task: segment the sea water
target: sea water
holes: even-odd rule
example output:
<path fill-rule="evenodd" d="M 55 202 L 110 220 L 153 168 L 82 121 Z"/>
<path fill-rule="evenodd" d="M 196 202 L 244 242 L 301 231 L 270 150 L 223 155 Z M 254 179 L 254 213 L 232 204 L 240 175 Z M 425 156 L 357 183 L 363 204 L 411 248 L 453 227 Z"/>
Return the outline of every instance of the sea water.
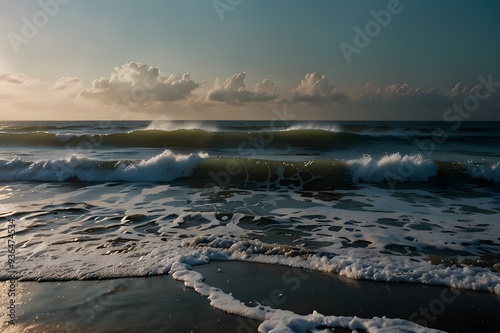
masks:
<path fill-rule="evenodd" d="M 442 285 L 500 295 L 500 122 L 470 122 L 456 128 L 437 122 L 297 122 L 280 123 L 245 121 L 174 122 L 156 121 L 152 122 L 8 122 L 0 124 L 0 236 L 8 239 L 8 223 L 15 225 L 15 270 L 6 266 L 0 272 L 0 280 L 73 280 L 170 274 L 210 298 L 212 306 L 262 321 L 261 331 L 290 327 L 300 321 L 382 331 L 387 327 L 406 327 L 411 331 L 426 331 L 421 327 L 402 319 L 327 317 L 314 313 L 305 319 L 287 311 L 248 306 L 218 289 L 205 284 L 201 275 L 191 270 L 191 266 L 217 260 L 255 261 L 338 273 L 352 279 Z M 0 258 L 8 258 L 8 246 L 0 247 Z"/>

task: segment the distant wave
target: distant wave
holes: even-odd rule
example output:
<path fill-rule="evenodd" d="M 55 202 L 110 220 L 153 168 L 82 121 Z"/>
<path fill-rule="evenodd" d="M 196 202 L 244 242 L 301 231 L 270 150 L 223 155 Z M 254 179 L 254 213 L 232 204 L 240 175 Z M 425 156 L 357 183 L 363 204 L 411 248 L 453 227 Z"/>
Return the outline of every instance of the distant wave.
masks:
<path fill-rule="evenodd" d="M 159 130 L 164 131 L 187 130 L 191 130 L 195 129 L 210 132 L 215 132 L 219 130 L 216 126 L 209 124 L 201 122 L 197 122 L 193 121 L 189 122 L 174 122 L 167 120 L 154 120 L 143 130 Z"/>
<path fill-rule="evenodd" d="M 57 147 L 82 145 L 87 146 L 103 145 L 122 148 L 131 147 L 178 148 L 184 148 L 204 150 L 212 148 L 259 148 L 267 147 L 280 149 L 297 148 L 310 148 L 319 150 L 338 149 L 345 149 L 368 144 L 373 142 L 371 138 L 360 135 L 348 133 L 327 132 L 322 130 L 304 129 L 284 132 L 280 131 L 272 132 L 248 132 L 242 131 L 220 132 L 214 132 L 198 129 L 178 129 L 169 131 L 146 129 L 123 133 L 116 133 L 100 135 L 90 135 L 58 134 L 43 132 L 17 134 L 11 133 L 0 133 L 0 145 L 7 146 L 53 146 Z"/>
<path fill-rule="evenodd" d="M 39 146 L 54 147 L 89 147 L 104 146 L 121 148 L 136 147 L 173 149 L 178 148 L 196 150 L 203 150 L 233 148 L 238 150 L 271 148 L 283 150 L 294 149 L 310 149 L 318 151 L 326 151 L 358 148 L 369 151 L 371 146 L 375 145 L 408 146 L 417 147 L 418 144 L 428 146 L 427 142 L 434 142 L 432 136 L 427 134 L 416 135 L 414 134 L 402 135 L 401 131 L 397 136 L 392 132 L 360 132 L 338 131 L 336 127 L 326 126 L 318 126 L 314 124 L 293 126 L 285 130 L 268 131 L 264 130 L 251 131 L 237 130 L 199 129 L 196 123 L 184 123 L 182 128 L 173 128 L 172 124 L 164 123 L 165 127 L 159 123 L 140 130 L 98 134 L 55 133 L 42 131 L 27 133 L 0 132 L 0 146 L 33 147 Z M 451 136 L 444 140 L 441 145 L 451 144 L 456 145 L 476 146 L 479 141 L 482 146 L 495 147 L 500 145 L 500 137 L 493 137 L 487 132 L 488 138 L 480 135 Z"/>
<path fill-rule="evenodd" d="M 299 124 L 293 125 L 283 130 L 283 131 L 287 131 L 308 130 L 314 130 L 332 132 L 339 132 L 341 131 L 338 125 L 337 124 L 333 124 L 311 123 L 307 123 L 305 124 Z"/>
<path fill-rule="evenodd" d="M 57 122 L 51 126 L 45 123 L 37 125 L 36 123 L 26 124 L 22 122 L 18 124 L 16 123 L 9 123 L 2 126 L 0 123 L 0 133 L 15 133 L 22 134 L 20 133 L 51 132 L 58 132 L 60 133 L 64 131 L 77 133 L 89 130 L 89 128 L 98 131 L 123 131 L 130 130 L 132 124 L 127 125 L 127 123 L 121 122 L 114 123 L 108 122 L 91 121 L 89 122 Z"/>
<path fill-rule="evenodd" d="M 122 182 L 167 182 L 182 179 L 194 187 L 227 186 L 235 186 L 243 188 L 255 188 L 305 190 L 331 190 L 348 188 L 357 183 L 371 183 L 391 186 L 398 183 L 434 184 L 451 186 L 457 184 L 478 183 L 500 183 L 500 162 L 492 165 L 479 165 L 432 161 L 419 155 L 403 156 L 398 153 L 375 159 L 368 155 L 360 158 L 346 161 L 330 160 L 318 160 L 306 162 L 269 161 L 255 159 L 211 157 L 207 154 L 199 152 L 187 155 L 175 154 L 168 149 L 162 153 L 147 160 L 122 160 L 114 161 L 94 159 L 75 154 L 65 159 L 34 161 L 25 161 L 17 158 L 9 161 L 0 159 L 0 181 L 35 181 L 62 182 L 66 181 L 99 182 L 117 181 Z"/>

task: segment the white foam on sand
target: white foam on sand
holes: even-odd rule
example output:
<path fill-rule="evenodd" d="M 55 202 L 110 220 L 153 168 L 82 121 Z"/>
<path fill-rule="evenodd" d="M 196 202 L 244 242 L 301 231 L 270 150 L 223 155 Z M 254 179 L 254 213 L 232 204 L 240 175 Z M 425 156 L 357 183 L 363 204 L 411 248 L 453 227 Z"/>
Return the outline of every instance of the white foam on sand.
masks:
<path fill-rule="evenodd" d="M 190 265 L 204 264 L 214 260 L 238 260 L 283 265 L 336 273 L 354 279 L 439 285 L 500 294 L 500 274 L 489 269 L 475 266 L 432 265 L 425 256 L 427 247 L 434 246 L 434 251 L 465 253 L 464 257 L 476 258 L 484 252 L 493 252 L 499 227 L 495 208 L 497 197 L 485 192 L 483 197 L 462 198 L 458 201 L 444 196 L 430 196 L 428 191 L 398 190 L 398 200 L 389 200 L 391 194 L 368 185 L 357 190 L 355 195 L 339 191 L 340 198 L 333 201 L 324 201 L 292 192 L 275 192 L 272 196 L 250 191 L 212 193 L 168 185 L 124 184 L 99 184 L 68 191 L 72 187 L 62 184 L 40 184 L 16 184 L 17 207 L 13 211 L 16 229 L 16 257 L 15 276 L 23 280 L 62 280 L 95 279 L 171 274 L 210 299 L 212 305 L 226 311 L 262 321 L 261 332 L 290 332 L 297 328 L 333 325 L 376 332 L 405 331 L 430 332 L 425 329 L 405 321 L 380 318 L 365 319 L 329 316 L 313 313 L 307 316 L 300 316 L 287 311 L 269 309 L 265 307 L 249 308 L 237 299 L 203 283 L 202 276 L 190 270 Z M 0 279 L 5 280 L 12 277 L 4 262 L 0 267 Z M 410 255 L 389 250 L 392 245 L 414 252 Z M 371 242 L 365 247 L 351 247 L 357 241 Z M 218 200 L 217 210 L 208 205 L 210 199 Z M 6 257 L 6 246 L 0 249 L 0 257 Z M 274 231 L 279 235 L 278 241 L 272 238 Z M 6 230 L 1 230 L 0 236 L 5 238 Z M 5 218 L 11 215 L 0 213 L 0 217 Z M 314 249 L 314 241 L 322 244 Z"/>
<path fill-rule="evenodd" d="M 243 191 L 230 195 L 224 192 L 225 203 L 219 205 L 216 211 L 206 203 L 213 193 L 166 185 L 98 184 L 68 192 L 65 185 L 40 184 L 22 191 L 18 188 L 13 195 L 19 199 L 16 217 L 17 273 L 21 279 L 81 279 L 166 274 L 177 257 L 193 250 L 210 253 L 222 260 L 245 260 L 287 265 L 337 273 L 351 278 L 381 281 L 436 284 L 500 294 L 500 273 L 470 264 L 485 253 L 494 253 L 499 227 L 494 208 L 496 197 L 463 198 L 459 202 L 443 197 L 429 197 L 427 191 L 397 191 L 402 200 L 389 200 L 390 194 L 369 186 L 358 189 L 355 196 L 350 196 L 348 190 L 340 200 L 322 201 L 287 192 L 263 197 L 257 192 Z M 458 258 L 457 265 L 464 259 L 469 259 L 469 265 L 453 266 L 431 265 L 428 252 Z M 10 276 L 5 271 L 0 271 L 0 278 L 6 279 Z M 0 248 L 0 255 L 6 255 L 6 248 Z M 268 222 L 258 216 L 270 216 Z M 277 232 L 279 239 L 272 239 Z M 4 219 L 10 215 L 0 214 Z M 5 237 L 6 229 L 0 235 Z"/>
<path fill-rule="evenodd" d="M 429 262 L 415 262 L 405 257 L 390 256 L 374 261 L 363 259 L 347 254 L 340 255 L 316 253 L 311 254 L 282 244 L 270 244 L 257 241 L 240 241 L 214 236 L 198 236 L 191 239 L 169 241 L 160 243 L 152 242 L 141 242 L 140 237 L 124 235 L 111 241 L 118 243 L 122 242 L 127 245 L 119 247 L 103 246 L 90 237 L 77 238 L 58 243 L 32 243 L 28 241 L 23 244 L 17 254 L 18 261 L 17 276 L 23 280 L 67 280 L 156 275 L 168 273 L 172 265 L 182 259 L 186 254 L 197 253 L 206 257 L 196 264 L 207 263 L 211 260 L 238 260 L 292 266 L 327 272 L 333 272 L 351 278 L 390 282 L 401 282 L 440 285 L 477 291 L 486 291 L 500 295 L 500 274 L 493 272 L 489 269 L 474 266 L 456 267 L 458 266 L 433 265 Z M 0 279 L 8 279 L 11 275 L 5 271 L 0 274 Z M 22 250 L 29 247 L 29 251 Z"/>
<path fill-rule="evenodd" d="M 290 257 L 286 255 L 291 250 L 281 245 L 271 245 L 258 242 L 237 242 L 225 239 L 197 237 L 189 243 L 184 242 L 183 245 L 193 245 L 206 244 L 208 249 L 204 252 L 194 252 L 189 255 L 182 255 L 177 262 L 172 265 L 170 272 L 174 279 L 181 281 L 186 285 L 209 299 L 212 306 L 226 312 L 257 320 L 262 322 L 258 328 L 259 332 L 266 333 L 323 332 L 321 327 L 340 327 L 353 330 L 364 330 L 371 333 L 406 332 L 440 332 L 440 331 L 420 326 L 407 320 L 375 317 L 370 319 L 342 316 L 325 316 L 315 311 L 308 315 L 299 315 L 292 312 L 260 305 L 251 308 L 239 300 L 217 288 L 212 287 L 206 284 L 202 275 L 192 270 L 192 265 L 204 264 L 213 260 L 221 260 L 221 252 L 213 249 L 223 247 L 224 259 L 243 260 L 293 266 L 332 272 L 356 279 L 365 278 L 381 281 L 416 282 L 443 284 L 461 288 L 480 290 L 488 290 L 500 294 L 500 277 L 487 270 L 470 268 L 465 269 L 426 265 L 415 267 L 383 263 L 375 264 L 352 258 L 334 258 L 318 255 L 307 257 L 294 256 Z"/>
<path fill-rule="evenodd" d="M 473 266 L 459 267 L 455 266 L 447 267 L 443 264 L 433 265 L 429 262 L 415 262 L 408 259 L 388 256 L 378 261 L 372 261 L 365 259 L 361 259 L 348 255 L 317 254 L 305 255 L 294 249 L 280 244 L 269 244 L 258 241 L 236 241 L 213 237 L 204 237 L 200 236 L 189 242 L 183 242 L 184 246 L 202 245 L 207 247 L 207 253 L 214 254 L 218 260 L 221 254 L 225 255 L 224 259 L 248 261 L 297 267 L 327 272 L 333 272 L 351 278 L 377 281 L 415 283 L 450 286 L 456 288 L 478 291 L 487 291 L 493 293 L 500 294 L 500 274 L 493 272 L 489 269 Z M 214 249 L 219 249 L 213 253 Z"/>
<path fill-rule="evenodd" d="M 285 310 L 272 308 L 268 306 L 258 305 L 254 307 L 249 307 L 239 300 L 217 288 L 212 287 L 206 284 L 202 275 L 192 270 L 192 266 L 210 261 L 209 257 L 196 252 L 191 255 L 181 257 L 172 267 L 170 272 L 174 279 L 181 281 L 188 287 L 192 288 L 201 295 L 207 297 L 210 301 L 211 306 L 226 312 L 263 322 L 258 327 L 259 332 L 266 333 L 321 332 L 320 326 L 333 328 L 340 327 L 355 330 L 364 330 L 371 333 L 394 332 L 440 332 L 433 329 L 426 328 L 406 320 L 375 317 L 371 319 L 364 319 L 356 317 L 336 316 L 325 316 L 315 311 L 309 315 L 304 316 Z"/>
<path fill-rule="evenodd" d="M 214 260 L 238 260 L 283 265 L 337 273 L 350 278 L 390 282 L 405 282 L 429 284 L 435 284 L 500 294 L 500 275 L 487 269 L 476 267 L 447 267 L 423 262 L 417 263 L 402 258 L 390 257 L 378 262 L 372 262 L 346 255 L 334 256 L 330 254 L 306 254 L 281 244 L 268 244 L 258 241 L 240 241 L 214 236 L 198 236 L 190 239 L 172 240 L 159 244 L 155 242 L 143 242 L 141 247 L 127 253 L 127 247 L 122 247 L 113 252 L 108 248 L 96 248 L 97 243 L 91 239 L 75 239 L 58 247 L 56 243 L 23 244 L 17 254 L 17 276 L 24 280 L 58 280 L 97 279 L 117 277 L 170 274 L 210 300 L 212 306 L 227 312 L 262 321 L 259 332 L 291 332 L 302 331 L 322 325 L 365 330 L 369 332 L 394 332 L 404 330 L 415 332 L 436 332 L 405 320 L 381 318 L 364 319 L 353 317 L 324 316 L 315 312 L 305 317 L 292 312 L 263 306 L 249 307 L 231 295 L 205 284 L 201 274 L 190 269 L 194 265 L 206 264 Z M 123 239 L 140 242 L 139 236 L 123 234 Z M 0 273 L 0 279 L 10 278 L 9 273 Z M 22 247 L 29 247 L 30 251 L 23 251 Z"/>

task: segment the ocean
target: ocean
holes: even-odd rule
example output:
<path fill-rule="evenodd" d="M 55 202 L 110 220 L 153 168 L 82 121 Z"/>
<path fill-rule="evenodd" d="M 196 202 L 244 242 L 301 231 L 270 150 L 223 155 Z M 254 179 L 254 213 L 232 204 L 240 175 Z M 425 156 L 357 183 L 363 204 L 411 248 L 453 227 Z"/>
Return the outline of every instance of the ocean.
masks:
<path fill-rule="evenodd" d="M 192 266 L 223 260 L 249 261 L 332 272 L 351 279 L 446 286 L 500 295 L 500 122 L 466 122 L 459 124 L 436 122 L 399 122 L 203 121 L 94 121 L 0 122 L 0 238 L 14 241 L 15 247 L 1 246 L 0 259 L 15 254 L 15 266 L 3 259 L 0 280 L 39 281 L 58 281 L 137 277 L 168 274 L 210 298 L 213 307 L 263 321 L 262 331 L 286 325 L 295 314 L 246 305 L 230 295 L 205 283 L 199 273 L 192 271 Z M 359 327 L 382 327 L 393 319 L 367 319 Z M 397 322 L 412 332 L 412 322 Z M 330 322 L 342 324 L 342 320 L 329 317 Z"/>

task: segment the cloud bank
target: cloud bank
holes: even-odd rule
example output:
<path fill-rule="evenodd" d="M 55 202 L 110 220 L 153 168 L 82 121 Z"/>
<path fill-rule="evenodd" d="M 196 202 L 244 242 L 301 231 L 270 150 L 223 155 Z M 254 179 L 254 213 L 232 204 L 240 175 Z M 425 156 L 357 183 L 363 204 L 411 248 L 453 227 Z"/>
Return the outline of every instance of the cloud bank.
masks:
<path fill-rule="evenodd" d="M 264 79 L 251 86 L 246 85 L 247 74 L 241 71 L 223 80 L 216 79 L 213 85 L 202 86 L 202 81 L 194 81 L 189 74 L 178 75 L 162 73 L 159 68 L 136 62 L 130 62 L 114 68 L 110 76 L 94 79 L 90 87 L 85 88 L 83 80 L 78 77 L 63 77 L 53 82 L 42 82 L 23 73 L 0 73 L 0 82 L 3 90 L 0 98 L 13 119 L 19 115 L 16 110 L 31 109 L 31 113 L 41 118 L 39 110 L 51 110 L 59 104 L 62 116 L 66 117 L 68 108 L 72 108 L 77 112 L 88 109 L 89 116 L 110 111 L 109 106 L 118 106 L 132 113 L 119 113 L 141 119 L 161 115 L 181 119 L 264 119 L 273 117 L 273 110 L 285 108 L 293 114 L 295 119 L 372 120 L 449 120 L 455 123 L 464 120 L 498 120 L 500 115 L 500 79 L 492 76 L 478 77 L 477 85 L 467 86 L 459 82 L 443 92 L 434 88 L 421 88 L 402 82 L 381 86 L 367 84 L 361 89 L 346 90 L 332 86 L 326 74 L 318 72 L 308 72 L 290 91 L 280 91 L 278 85 L 269 79 Z M 106 117 L 117 117 L 115 112 Z"/>

